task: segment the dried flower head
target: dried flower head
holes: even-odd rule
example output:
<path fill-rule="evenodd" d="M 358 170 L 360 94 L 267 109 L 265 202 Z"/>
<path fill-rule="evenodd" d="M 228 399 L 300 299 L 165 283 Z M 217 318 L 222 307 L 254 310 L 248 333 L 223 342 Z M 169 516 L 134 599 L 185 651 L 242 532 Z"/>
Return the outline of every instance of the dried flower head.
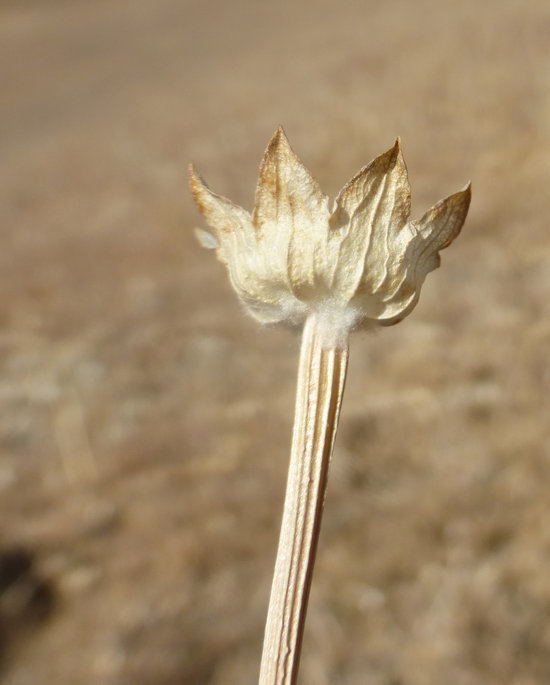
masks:
<path fill-rule="evenodd" d="M 348 333 L 355 325 L 394 324 L 410 312 L 418 300 L 425 275 L 439 266 L 439 251 L 449 245 L 462 228 L 470 202 L 470 186 L 436 204 L 418 221 L 410 221 L 410 188 L 399 142 L 356 174 L 341 190 L 331 213 L 327 198 L 293 151 L 280 127 L 270 142 L 261 165 L 253 214 L 212 192 L 191 168 L 190 184 L 195 200 L 215 234 L 199 230 L 199 238 L 206 247 L 217 248 L 219 258 L 227 265 L 232 283 L 248 311 L 261 322 L 304 324 L 298 374 L 295 418 L 287 490 L 267 619 L 259 681 L 260 685 L 296 685 L 303 632 L 328 472 L 338 421 L 348 362 Z"/>
<path fill-rule="evenodd" d="M 330 327 L 347 331 L 355 326 L 372 324 L 391 325 L 405 317 L 417 303 L 423 281 L 428 273 L 440 265 L 439 251 L 449 245 L 460 232 L 470 204 L 470 186 L 439 202 L 418 221 L 410 220 L 410 186 L 399 140 L 387 151 L 358 172 L 341 190 L 331 213 L 328 198 L 291 148 L 283 131 L 280 127 L 271 139 L 261 164 L 254 211 L 250 213 L 223 197 L 212 192 L 191 166 L 190 184 L 196 202 L 215 235 L 200 230 L 199 238 L 204 246 L 217 248 L 219 259 L 227 265 L 233 286 L 248 311 L 262 323 L 285 321 L 300 325 L 311 313 L 327 321 Z"/>

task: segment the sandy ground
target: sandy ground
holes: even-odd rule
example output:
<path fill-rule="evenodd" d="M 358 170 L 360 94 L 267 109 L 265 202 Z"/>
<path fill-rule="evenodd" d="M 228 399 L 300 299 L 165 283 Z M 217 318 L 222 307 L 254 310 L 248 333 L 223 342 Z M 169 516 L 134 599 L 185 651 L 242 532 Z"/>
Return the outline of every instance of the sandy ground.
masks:
<path fill-rule="evenodd" d="M 287 464 L 299 339 L 285 330 L 260 328 L 242 314 L 220 263 L 195 243 L 192 228 L 202 223 L 185 186 L 191 158 L 215 189 L 250 209 L 260 157 L 275 127 L 282 122 L 295 149 L 332 197 L 353 173 L 401 136 L 411 179 L 415 216 L 471 179 L 474 201 L 463 233 L 425 284 L 420 304 L 409 319 L 372 337 L 357 335 L 352 341 L 350 374 L 333 464 L 306 632 L 300 682 L 306 685 L 540 685 L 550 682 L 550 451 L 549 407 L 550 279 L 550 8 L 545 0 L 374 2 L 356 0 L 283 2 L 170 0 L 3 0 L 0 4 L 0 567 L 0 675 L 7 685 L 244 685 L 256 682 Z"/>

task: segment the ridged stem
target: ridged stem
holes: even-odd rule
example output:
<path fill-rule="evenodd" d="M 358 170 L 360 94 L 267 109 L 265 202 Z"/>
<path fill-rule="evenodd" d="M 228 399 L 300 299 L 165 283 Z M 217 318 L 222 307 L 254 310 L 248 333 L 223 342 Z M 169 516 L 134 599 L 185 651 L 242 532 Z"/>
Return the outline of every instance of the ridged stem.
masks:
<path fill-rule="evenodd" d="M 291 453 L 283 516 L 266 625 L 259 685 L 294 685 L 297 680 L 302 639 L 323 508 L 329 464 L 333 448 L 346 376 L 348 356 L 347 334 L 344 342 L 336 338 L 316 316 L 312 315 L 307 320 L 303 331 L 298 376 L 296 404 Z"/>

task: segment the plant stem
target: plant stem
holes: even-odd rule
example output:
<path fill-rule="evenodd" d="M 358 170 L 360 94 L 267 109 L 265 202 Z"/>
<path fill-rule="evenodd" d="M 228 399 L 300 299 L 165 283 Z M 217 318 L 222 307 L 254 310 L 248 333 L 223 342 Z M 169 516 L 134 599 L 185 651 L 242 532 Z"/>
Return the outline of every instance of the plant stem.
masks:
<path fill-rule="evenodd" d="M 316 315 L 311 315 L 306 321 L 303 332 L 299 366 L 295 418 L 287 486 L 282 523 L 266 625 L 259 685 L 294 685 L 297 679 L 303 631 L 321 521 L 329 465 L 337 427 L 347 368 L 348 354 L 347 334 L 343 344 L 328 341 L 326 323 L 321 323 Z"/>

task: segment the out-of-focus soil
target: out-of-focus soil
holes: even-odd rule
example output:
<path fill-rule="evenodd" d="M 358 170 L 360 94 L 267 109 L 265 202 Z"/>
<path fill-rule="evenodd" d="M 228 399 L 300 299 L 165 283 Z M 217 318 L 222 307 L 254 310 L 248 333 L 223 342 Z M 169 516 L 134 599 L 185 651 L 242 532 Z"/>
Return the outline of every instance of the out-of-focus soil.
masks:
<path fill-rule="evenodd" d="M 351 368 L 332 468 L 304 646 L 300 681 L 305 685 L 537 685 L 550 682 L 550 436 L 548 424 L 550 316 L 550 8 L 546 0 L 370 2 L 356 0 L 279 2 L 171 0 L 3 0 L 0 11 L 0 679 L 10 685 L 240 685 L 256 683 L 264 622 L 283 499 L 292 417 L 298 338 L 286 330 L 260 328 L 242 314 L 221 264 L 196 244 L 192 228 L 202 223 L 187 190 L 187 164 L 192 158 L 214 189 L 250 209 L 259 161 L 272 131 L 282 122 L 295 149 L 331 196 L 358 169 L 401 137 L 412 183 L 414 216 L 472 179 L 473 203 L 462 236 L 443 256 L 443 268 L 427 277 L 420 304 L 406 321 L 371 337 L 357 335 L 352 339 Z"/>

